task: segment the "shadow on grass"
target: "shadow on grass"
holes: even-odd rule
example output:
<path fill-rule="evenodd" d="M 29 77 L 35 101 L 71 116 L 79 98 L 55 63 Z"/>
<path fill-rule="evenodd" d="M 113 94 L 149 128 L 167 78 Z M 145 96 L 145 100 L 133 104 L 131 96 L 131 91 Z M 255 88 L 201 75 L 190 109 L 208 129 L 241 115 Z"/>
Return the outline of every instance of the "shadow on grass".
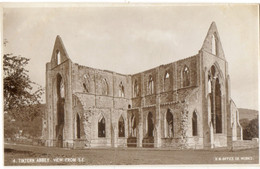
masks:
<path fill-rule="evenodd" d="M 12 153 L 25 154 L 30 154 L 33 152 L 29 151 L 26 151 L 16 150 L 9 148 L 4 148 L 4 153 Z"/>

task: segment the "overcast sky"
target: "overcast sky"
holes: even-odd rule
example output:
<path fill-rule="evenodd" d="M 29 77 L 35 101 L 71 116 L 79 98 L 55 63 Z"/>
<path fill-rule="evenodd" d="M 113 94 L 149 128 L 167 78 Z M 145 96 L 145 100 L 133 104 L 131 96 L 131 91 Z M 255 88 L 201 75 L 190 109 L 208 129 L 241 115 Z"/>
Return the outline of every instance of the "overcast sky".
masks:
<path fill-rule="evenodd" d="M 41 85 L 45 86 L 45 64 L 50 61 L 56 36 L 60 35 L 67 51 L 72 61 L 90 67 L 109 70 L 125 74 L 131 74 L 136 73 L 164 64 L 170 63 L 197 54 L 201 47 L 210 25 L 215 20 L 225 54 L 226 59 L 229 64 L 229 72 L 231 79 L 231 95 L 238 108 L 243 108 L 258 109 L 258 72 L 257 68 L 258 58 L 258 11 L 257 6 L 249 5 L 234 5 L 202 6 L 198 5 L 192 6 L 184 5 L 180 6 L 174 5 L 163 6 L 125 5 L 118 5 L 114 6 L 110 5 L 93 5 L 85 7 L 59 8 L 4 8 L 3 37 L 9 41 L 8 45 L 4 49 L 4 53 L 12 53 L 16 55 L 20 55 L 31 59 L 30 63 L 27 67 L 31 79 Z"/>

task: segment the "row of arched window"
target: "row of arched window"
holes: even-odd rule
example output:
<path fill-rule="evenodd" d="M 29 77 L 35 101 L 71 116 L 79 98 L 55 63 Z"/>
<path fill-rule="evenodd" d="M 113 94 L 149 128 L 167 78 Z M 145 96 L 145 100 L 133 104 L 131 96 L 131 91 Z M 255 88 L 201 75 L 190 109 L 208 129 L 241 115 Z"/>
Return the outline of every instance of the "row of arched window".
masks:
<path fill-rule="evenodd" d="M 190 71 L 187 65 L 185 65 L 182 71 L 181 76 L 181 85 L 182 87 L 186 87 L 190 86 Z M 148 78 L 147 89 L 147 95 L 149 95 L 154 94 L 155 90 L 154 84 L 154 80 L 151 74 Z M 167 71 L 166 70 L 164 77 L 163 84 L 164 82 L 163 90 L 165 91 L 169 90 L 170 86 L 170 73 Z M 133 84 L 133 95 L 134 97 L 138 97 L 139 95 L 139 86 L 137 80 L 135 80 Z"/>
<path fill-rule="evenodd" d="M 99 119 L 98 124 L 98 137 L 106 137 L 106 132 L 105 127 L 106 129 L 106 124 L 104 116 L 103 116 Z M 125 124 L 123 116 L 121 115 L 120 119 L 119 117 L 118 126 L 118 137 L 125 137 Z"/>
<path fill-rule="evenodd" d="M 190 73 L 189 68 L 185 65 L 182 71 L 181 76 L 181 85 L 182 87 L 186 87 L 190 86 Z M 155 89 L 154 80 L 152 75 L 151 74 L 148 78 L 147 91 L 147 95 L 150 95 L 155 93 Z M 170 89 L 171 88 L 170 83 L 170 73 L 167 71 L 166 70 L 164 77 L 164 81 L 163 79 L 164 86 L 163 90 L 166 91 Z M 109 87 L 107 81 L 105 78 L 101 80 L 101 94 L 104 95 L 108 95 L 108 94 Z M 84 75 L 84 80 L 82 85 L 83 85 L 84 92 L 88 93 L 89 91 L 89 85 L 90 83 L 89 78 L 90 80 L 89 75 Z M 137 80 L 135 80 L 133 86 L 133 97 L 138 97 L 139 95 L 139 86 Z M 119 91 L 119 96 L 117 97 L 125 97 L 125 92 L 124 87 L 122 82 L 121 81 L 118 87 Z"/>
<path fill-rule="evenodd" d="M 165 137 L 168 138 L 173 138 L 174 136 L 174 117 L 170 110 L 171 109 L 168 109 L 165 118 L 165 128 L 164 126 L 165 132 Z M 153 131 L 154 133 L 154 123 L 153 116 L 151 112 L 149 112 L 147 116 L 147 137 L 152 137 L 154 136 Z M 132 137 L 136 137 L 136 128 L 137 126 L 136 121 L 136 117 L 134 113 L 130 116 L 129 123 L 130 131 L 129 136 Z M 98 137 L 106 137 L 105 123 L 105 119 L 103 116 L 99 119 L 98 124 Z M 197 113 L 194 111 L 192 115 L 192 136 L 197 136 L 198 134 L 198 124 Z M 119 118 L 118 125 L 118 136 L 121 137 L 125 137 L 125 124 L 124 119 L 122 116 Z"/>
<path fill-rule="evenodd" d="M 101 80 L 101 94 L 104 95 L 108 95 L 109 91 L 108 93 L 109 89 L 109 86 L 106 79 L 105 78 Z M 89 83 L 90 85 L 89 77 L 88 75 L 84 75 L 84 81 L 82 85 L 83 85 L 83 88 L 84 92 L 88 93 L 89 91 L 89 86 L 90 88 Z M 117 97 L 125 97 L 125 91 L 124 86 L 122 82 L 121 81 L 118 87 L 119 87 L 119 96 Z"/>

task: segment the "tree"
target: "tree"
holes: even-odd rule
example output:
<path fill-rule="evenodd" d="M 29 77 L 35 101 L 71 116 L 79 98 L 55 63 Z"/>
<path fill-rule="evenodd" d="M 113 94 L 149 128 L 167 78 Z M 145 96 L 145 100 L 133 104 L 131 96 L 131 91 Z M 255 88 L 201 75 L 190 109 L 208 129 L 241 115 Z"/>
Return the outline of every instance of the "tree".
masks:
<path fill-rule="evenodd" d="M 31 81 L 28 74 L 28 70 L 25 69 L 25 66 L 28 64 L 29 60 L 28 58 L 17 56 L 12 55 L 14 54 L 4 54 L 3 59 L 4 81 L 4 111 L 7 112 L 15 118 L 20 118 L 24 119 L 24 118 L 32 120 L 32 118 L 37 116 L 39 111 L 37 110 L 40 103 L 41 95 L 43 94 L 43 90 L 41 86 Z M 37 86 L 37 89 L 34 91 L 33 85 Z"/>
<path fill-rule="evenodd" d="M 18 127 L 15 125 L 14 124 L 15 120 L 11 118 L 8 114 L 9 113 L 5 113 L 4 116 L 4 138 L 14 138 L 14 137 L 18 130 Z"/>
<path fill-rule="evenodd" d="M 243 129 L 244 129 L 249 125 L 250 121 L 249 119 L 245 118 L 241 119 L 240 118 L 239 122 Z"/>
<path fill-rule="evenodd" d="M 253 138 L 258 138 L 258 129 L 259 131 L 258 124 L 258 117 L 250 121 L 248 125 L 247 124 L 246 128 L 243 129 L 243 136 L 244 140 L 251 140 Z"/>

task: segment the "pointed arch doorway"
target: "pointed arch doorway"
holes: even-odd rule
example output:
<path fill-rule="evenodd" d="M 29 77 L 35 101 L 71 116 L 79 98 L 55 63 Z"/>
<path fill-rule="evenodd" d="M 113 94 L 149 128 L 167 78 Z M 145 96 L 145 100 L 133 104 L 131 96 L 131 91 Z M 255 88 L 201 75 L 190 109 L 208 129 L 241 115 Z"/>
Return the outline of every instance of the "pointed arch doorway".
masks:
<path fill-rule="evenodd" d="M 143 147 L 154 147 L 154 117 L 152 112 L 149 112 L 147 116 L 146 123 L 146 136 L 143 140 Z"/>

